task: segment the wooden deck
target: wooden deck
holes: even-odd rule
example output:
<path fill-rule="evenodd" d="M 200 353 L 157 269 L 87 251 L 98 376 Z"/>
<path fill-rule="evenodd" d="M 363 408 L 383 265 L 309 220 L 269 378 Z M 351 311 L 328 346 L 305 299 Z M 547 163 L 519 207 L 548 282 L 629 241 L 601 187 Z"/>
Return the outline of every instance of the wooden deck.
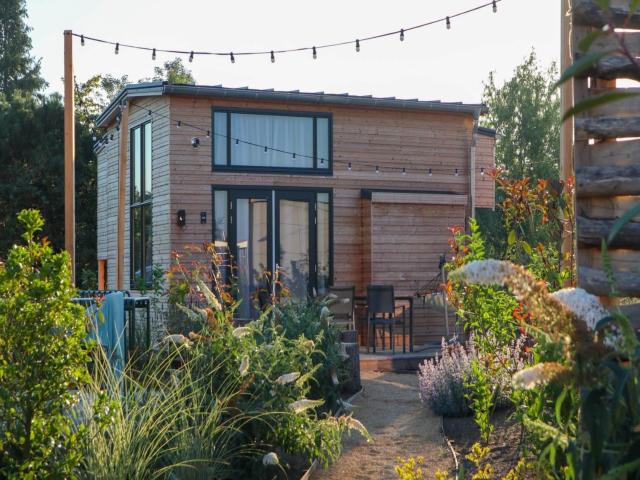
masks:
<path fill-rule="evenodd" d="M 401 372 L 409 372 L 418 370 L 418 365 L 428 358 L 433 358 L 440 350 L 440 343 L 436 342 L 414 347 L 414 352 L 408 353 L 402 353 L 401 349 L 394 354 L 389 351 L 378 352 L 374 354 L 372 353 L 366 353 L 366 349 L 361 348 L 360 355 L 360 367 L 361 371 L 378 371 Z"/>

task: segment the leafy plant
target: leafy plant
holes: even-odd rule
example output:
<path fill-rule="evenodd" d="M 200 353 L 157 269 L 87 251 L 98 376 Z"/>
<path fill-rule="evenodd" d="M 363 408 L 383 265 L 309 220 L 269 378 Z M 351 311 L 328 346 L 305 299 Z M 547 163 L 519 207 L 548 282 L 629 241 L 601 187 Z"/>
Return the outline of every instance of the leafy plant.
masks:
<path fill-rule="evenodd" d="M 72 422 L 64 411 L 74 400 L 74 392 L 87 381 L 87 349 L 84 341 L 87 333 L 82 308 L 71 303 L 76 291 L 71 285 L 69 256 L 65 253 L 54 253 L 47 240 L 36 237 L 44 223 L 37 210 L 22 210 L 17 217 L 24 227 L 23 244 L 13 246 L 3 265 L 0 261 L 0 476 L 12 478 L 53 478 L 72 477 L 80 458 L 78 443 L 83 433 L 82 429 L 72 431 Z"/>

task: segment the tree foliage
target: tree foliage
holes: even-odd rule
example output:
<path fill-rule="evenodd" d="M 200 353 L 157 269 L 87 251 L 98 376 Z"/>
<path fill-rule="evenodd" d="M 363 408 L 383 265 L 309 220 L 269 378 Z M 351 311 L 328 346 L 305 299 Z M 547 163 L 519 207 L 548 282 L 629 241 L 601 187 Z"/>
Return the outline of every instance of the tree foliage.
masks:
<path fill-rule="evenodd" d="M 29 34 L 31 28 L 26 25 L 25 20 L 27 16 L 26 0 L 3 0 L 0 4 L 0 92 L 10 99 L 16 92 L 21 91 L 29 93 L 40 90 L 46 83 L 40 76 L 40 63 L 30 55 L 31 41 Z"/>
<path fill-rule="evenodd" d="M 48 242 L 37 238 L 37 233 L 44 227 L 42 218 L 36 210 L 23 210 L 18 217 L 23 226 L 23 244 L 12 246 L 5 263 L 0 266 L 0 478 L 70 478 L 79 460 L 79 447 L 76 441 L 76 433 L 72 432 L 72 419 L 64 413 L 72 401 L 71 391 L 78 388 L 87 380 L 85 339 L 86 330 L 82 308 L 70 302 L 76 291 L 70 283 L 69 258 L 66 253 L 55 253 Z"/>
<path fill-rule="evenodd" d="M 162 67 L 154 67 L 154 72 L 153 81 L 166 81 L 172 84 L 196 84 L 195 80 L 190 70 L 186 69 L 181 58 L 177 57 L 172 60 L 169 60 L 164 63 Z"/>
<path fill-rule="evenodd" d="M 487 81 L 484 85 L 483 102 L 487 105 L 489 112 L 480 122 L 485 126 L 496 129 L 499 135 L 496 146 L 496 163 L 510 178 L 519 178 L 528 177 L 534 180 L 557 178 L 559 161 L 559 147 L 560 109 L 559 96 L 555 84 L 558 74 L 557 66 L 553 62 L 546 70 L 541 66 L 533 49 L 522 64 L 516 67 L 512 77 L 501 85 L 497 84 L 495 72 L 491 72 Z"/>

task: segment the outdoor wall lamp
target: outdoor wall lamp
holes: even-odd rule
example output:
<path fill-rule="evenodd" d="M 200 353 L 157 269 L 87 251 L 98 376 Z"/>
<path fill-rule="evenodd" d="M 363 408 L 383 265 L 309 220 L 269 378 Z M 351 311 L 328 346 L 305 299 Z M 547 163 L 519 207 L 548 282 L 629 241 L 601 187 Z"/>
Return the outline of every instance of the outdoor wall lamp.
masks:
<path fill-rule="evenodd" d="M 177 211 L 177 213 L 176 224 L 181 227 L 184 227 L 186 224 L 186 212 L 183 208 Z"/>
<path fill-rule="evenodd" d="M 207 218 L 207 213 L 206 211 L 202 211 L 201 213 L 200 211 L 200 223 L 202 224 L 206 224 Z"/>

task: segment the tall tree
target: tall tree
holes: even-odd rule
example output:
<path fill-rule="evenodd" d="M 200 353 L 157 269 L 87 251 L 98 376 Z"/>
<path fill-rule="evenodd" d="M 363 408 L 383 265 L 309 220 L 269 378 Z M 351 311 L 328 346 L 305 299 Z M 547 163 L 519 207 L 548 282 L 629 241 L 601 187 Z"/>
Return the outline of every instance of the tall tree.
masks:
<path fill-rule="evenodd" d="M 32 45 L 29 33 L 31 29 L 26 23 L 27 13 L 25 0 L 1 0 L 0 5 L 0 92 L 10 99 L 16 91 L 31 93 L 39 90 L 47 84 L 40 76 L 40 62 L 35 60 L 30 54 Z"/>
<path fill-rule="evenodd" d="M 559 169 L 560 108 L 559 95 L 554 83 L 558 76 L 557 66 L 553 62 L 547 70 L 541 66 L 533 49 L 522 64 L 517 66 L 512 77 L 501 85 L 497 85 L 495 72 L 491 72 L 484 86 L 483 102 L 488 106 L 489 113 L 480 120 L 483 125 L 497 130 L 499 135 L 496 147 L 496 164 L 506 171 L 507 175 L 512 178 L 529 177 L 534 180 L 540 178 L 550 179 L 557 178 Z"/>
<path fill-rule="evenodd" d="M 154 67 L 154 74 L 153 79 L 154 81 L 163 80 L 173 84 L 196 84 L 195 80 L 190 70 L 186 69 L 180 57 L 177 57 L 172 60 L 169 60 L 164 63 L 162 67 Z"/>

